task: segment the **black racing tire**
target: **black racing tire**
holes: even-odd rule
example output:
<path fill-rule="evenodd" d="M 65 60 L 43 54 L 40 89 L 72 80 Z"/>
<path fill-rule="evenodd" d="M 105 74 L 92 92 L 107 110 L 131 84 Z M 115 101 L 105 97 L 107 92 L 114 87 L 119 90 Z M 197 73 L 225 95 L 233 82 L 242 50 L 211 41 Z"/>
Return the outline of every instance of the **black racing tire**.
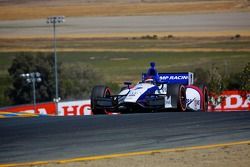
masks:
<path fill-rule="evenodd" d="M 202 90 L 203 96 L 203 111 L 206 112 L 208 111 L 208 103 L 209 99 L 208 94 L 208 90 L 207 86 L 203 86 Z"/>
<path fill-rule="evenodd" d="M 186 111 L 187 107 L 186 104 L 186 88 L 182 85 L 179 86 L 178 97 L 177 107 L 178 111 L 179 111 L 183 112 Z"/>
<path fill-rule="evenodd" d="M 111 95 L 111 91 L 110 88 L 107 87 L 102 85 L 97 85 L 99 86 L 95 86 L 92 90 L 91 95 L 91 109 L 93 114 L 96 115 L 103 114 L 107 114 L 107 113 L 106 109 L 101 109 L 96 107 L 96 98 L 101 97 L 109 97 Z"/>
<path fill-rule="evenodd" d="M 170 84 L 172 85 L 168 85 L 168 95 L 169 95 L 173 98 L 175 99 L 176 105 L 176 109 L 173 111 L 178 111 L 182 112 L 186 111 L 187 108 L 186 103 L 186 89 L 184 85 L 174 84 Z"/>

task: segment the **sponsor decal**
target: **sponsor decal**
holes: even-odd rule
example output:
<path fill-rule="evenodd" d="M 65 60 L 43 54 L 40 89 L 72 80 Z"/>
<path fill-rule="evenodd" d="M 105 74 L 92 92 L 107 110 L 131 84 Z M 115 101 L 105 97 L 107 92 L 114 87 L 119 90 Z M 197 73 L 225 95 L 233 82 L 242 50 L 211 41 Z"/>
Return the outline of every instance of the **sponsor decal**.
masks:
<path fill-rule="evenodd" d="M 135 96 L 139 93 L 136 91 L 130 91 L 128 95 L 129 96 Z"/>
<path fill-rule="evenodd" d="M 165 98 L 165 108 L 172 108 L 171 97 L 172 96 L 167 97 L 166 95 Z"/>
<path fill-rule="evenodd" d="M 184 72 L 182 73 L 159 73 L 157 79 L 159 79 L 159 82 L 174 83 L 176 83 L 188 85 L 193 84 L 193 73 L 189 72 Z M 142 76 L 142 81 L 145 81 L 147 77 L 147 74 L 143 73 Z"/>
<path fill-rule="evenodd" d="M 51 102 L 47 103 L 42 103 L 38 104 L 35 106 L 31 104 L 27 105 L 24 105 L 9 107 L 1 109 L 7 112 L 21 112 L 34 114 L 47 115 L 54 115 L 55 113 L 55 107 L 56 109 L 55 103 Z"/>
<path fill-rule="evenodd" d="M 69 116 L 86 115 L 92 115 L 91 107 L 90 102 L 90 100 L 82 100 L 80 101 L 75 101 L 63 102 L 59 102 L 58 105 L 58 115 L 63 116 Z"/>
<path fill-rule="evenodd" d="M 144 98 L 146 94 L 145 93 L 145 92 L 149 92 L 149 94 L 152 90 L 153 92 L 155 88 L 156 90 L 156 86 L 155 86 L 151 84 L 150 84 L 143 83 L 143 84 L 138 85 L 140 86 L 136 86 L 132 91 L 131 89 L 129 93 L 124 100 L 124 102 L 130 102 L 134 103 L 139 99 Z M 137 87 L 141 87 L 141 89 L 136 89 L 138 90 L 134 89 Z"/>
<path fill-rule="evenodd" d="M 127 96 L 126 95 L 125 101 L 128 102 L 136 102 L 137 100 L 143 92 L 142 88 L 141 90 L 137 91 L 139 90 L 135 91 L 137 90 L 131 90 Z"/>
<path fill-rule="evenodd" d="M 188 78 L 188 76 L 160 76 L 160 79 L 163 80 L 187 80 Z"/>
<path fill-rule="evenodd" d="M 190 109 L 197 111 L 201 109 L 201 104 L 202 98 L 201 100 L 202 92 L 199 90 L 200 89 L 194 86 L 189 86 L 187 87 L 186 88 L 186 100 L 187 108 Z"/>
<path fill-rule="evenodd" d="M 213 112 L 214 111 L 220 111 L 224 112 L 231 111 L 250 111 L 250 92 L 246 91 L 225 91 L 219 96 L 213 95 L 210 97 L 209 110 L 209 111 Z"/>
<path fill-rule="evenodd" d="M 189 105 L 196 99 L 186 99 L 187 106 L 188 105 Z"/>
<path fill-rule="evenodd" d="M 134 91 L 135 90 L 143 89 L 143 87 L 139 86 L 141 87 L 135 87 Z"/>
<path fill-rule="evenodd" d="M 200 105 L 200 100 L 198 100 L 195 98 L 193 99 L 186 99 L 187 106 L 188 105 L 190 105 L 192 103 L 196 106 Z"/>
<path fill-rule="evenodd" d="M 176 83 L 185 84 L 185 85 L 189 84 L 189 73 L 159 73 L 159 79 L 161 82 L 172 83 Z"/>
<path fill-rule="evenodd" d="M 86 115 L 92 115 L 91 109 L 90 100 L 80 100 L 82 101 L 78 101 L 60 102 L 58 104 L 58 115 L 61 116 L 67 116 Z M 7 112 L 20 112 L 36 114 L 43 115 L 56 115 L 56 104 L 53 102 L 49 102 L 51 103 L 45 103 L 37 104 L 36 108 L 32 105 L 26 105 L 11 107 L 0 109 Z"/>

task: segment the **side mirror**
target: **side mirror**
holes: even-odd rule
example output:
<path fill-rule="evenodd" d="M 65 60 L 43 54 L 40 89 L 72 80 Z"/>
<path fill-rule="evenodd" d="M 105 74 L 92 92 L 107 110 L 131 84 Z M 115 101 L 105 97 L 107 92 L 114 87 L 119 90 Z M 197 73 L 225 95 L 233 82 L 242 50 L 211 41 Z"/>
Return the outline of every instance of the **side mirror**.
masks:
<path fill-rule="evenodd" d="M 126 81 L 125 80 L 124 85 L 126 85 L 129 90 L 130 86 L 132 83 L 131 81 L 130 81 Z"/>

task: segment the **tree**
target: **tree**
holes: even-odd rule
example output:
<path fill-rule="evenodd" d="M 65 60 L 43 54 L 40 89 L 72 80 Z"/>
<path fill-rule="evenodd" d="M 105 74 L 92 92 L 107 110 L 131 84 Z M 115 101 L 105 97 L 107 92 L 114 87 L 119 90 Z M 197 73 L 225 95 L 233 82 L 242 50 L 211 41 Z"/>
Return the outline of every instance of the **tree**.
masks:
<path fill-rule="evenodd" d="M 250 91 L 250 62 L 248 62 L 244 68 L 240 76 L 241 90 L 243 90 Z"/>
<path fill-rule="evenodd" d="M 228 79 L 225 81 L 227 84 L 225 88 L 227 90 L 240 90 L 241 88 L 241 74 L 239 73 L 233 73 L 231 74 L 230 74 Z"/>
<path fill-rule="evenodd" d="M 206 85 L 207 85 L 209 81 L 209 73 L 208 71 L 203 69 L 204 68 L 196 68 L 194 71 L 194 75 L 195 79 L 194 77 L 195 85 L 199 86 Z"/>
<path fill-rule="evenodd" d="M 208 85 L 209 91 L 213 93 L 218 95 L 219 94 L 220 94 L 223 88 L 222 85 L 222 77 L 220 73 L 219 74 L 219 70 L 217 66 L 216 68 L 214 65 L 209 69 L 208 74 L 209 81 L 208 79 Z"/>
<path fill-rule="evenodd" d="M 63 72 L 62 70 L 61 81 L 61 87 L 63 88 L 61 94 L 62 98 L 70 100 L 71 99 L 78 99 L 89 98 L 92 89 L 94 85 L 99 84 L 103 84 L 104 80 L 102 76 L 93 68 L 89 65 L 82 64 L 78 63 L 73 63 L 75 64 L 67 64 L 62 66 Z"/>
<path fill-rule="evenodd" d="M 46 101 L 50 101 L 53 99 L 54 95 L 54 72 L 53 65 L 54 67 L 53 57 L 52 55 L 43 53 L 21 53 L 17 55 L 16 55 L 13 61 L 11 66 L 8 70 L 9 74 L 11 78 L 12 84 L 7 90 L 6 93 L 9 98 L 12 102 L 14 104 L 20 104 L 31 103 L 33 98 L 32 95 L 32 85 L 27 83 L 24 78 L 20 77 L 20 75 L 24 73 L 39 72 L 41 73 L 42 82 L 38 83 L 36 83 L 36 89 L 37 101 L 42 102 Z M 59 67 L 60 70 L 60 64 L 58 67 Z"/>
<path fill-rule="evenodd" d="M 31 103 L 33 99 L 32 90 L 32 85 L 27 83 L 24 78 L 20 77 L 21 74 L 26 73 L 37 72 L 41 73 L 42 82 L 36 83 L 36 92 L 37 102 L 52 101 L 55 96 L 55 91 L 54 62 L 53 55 L 44 53 L 21 53 L 14 58 L 11 66 L 8 71 L 12 82 L 12 85 L 7 89 L 6 93 L 9 98 L 13 104 L 20 104 Z M 62 65 L 59 61 L 58 65 L 59 87 L 59 96 L 64 100 L 89 98 L 93 85 L 105 83 L 103 77 L 94 69 L 88 65 L 78 63 L 74 64 L 66 64 Z"/>
<path fill-rule="evenodd" d="M 222 76 L 219 71 L 219 68 L 213 65 L 212 66 L 210 69 L 206 70 L 202 68 L 198 68 L 194 70 L 194 74 L 195 78 L 194 79 L 195 83 L 194 84 L 200 87 L 201 87 L 205 85 L 208 87 L 210 93 L 214 94 L 219 95 L 223 89 L 223 81 L 224 81 Z"/>

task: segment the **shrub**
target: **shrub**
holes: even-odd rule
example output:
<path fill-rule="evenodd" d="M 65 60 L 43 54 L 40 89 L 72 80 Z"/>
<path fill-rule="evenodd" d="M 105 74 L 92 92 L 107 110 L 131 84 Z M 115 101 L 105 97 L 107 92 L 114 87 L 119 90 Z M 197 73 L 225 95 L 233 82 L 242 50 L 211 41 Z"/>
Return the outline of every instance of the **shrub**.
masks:
<path fill-rule="evenodd" d="M 104 80 L 102 76 L 94 69 L 90 66 L 85 64 L 78 63 L 74 64 L 63 65 L 62 68 L 63 69 L 61 77 L 61 84 L 62 90 L 61 94 L 62 98 L 66 100 L 77 99 L 89 98 L 92 89 L 94 85 L 100 84 L 104 84 Z"/>

